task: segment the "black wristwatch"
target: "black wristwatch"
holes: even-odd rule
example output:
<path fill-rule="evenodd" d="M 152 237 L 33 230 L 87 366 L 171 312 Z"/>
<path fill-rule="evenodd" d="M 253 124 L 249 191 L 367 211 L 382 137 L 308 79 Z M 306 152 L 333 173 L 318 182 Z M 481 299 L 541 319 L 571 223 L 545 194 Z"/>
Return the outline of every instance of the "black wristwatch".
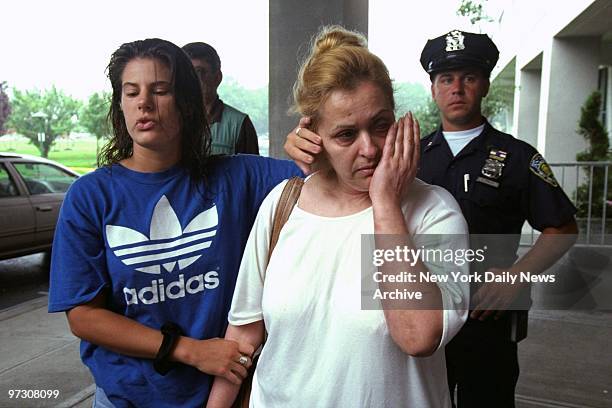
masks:
<path fill-rule="evenodd" d="M 154 369 L 161 375 L 166 375 L 177 363 L 169 360 L 172 351 L 182 332 L 179 326 L 172 322 L 166 322 L 161 328 L 161 332 L 163 335 L 163 339 L 153 363 Z"/>

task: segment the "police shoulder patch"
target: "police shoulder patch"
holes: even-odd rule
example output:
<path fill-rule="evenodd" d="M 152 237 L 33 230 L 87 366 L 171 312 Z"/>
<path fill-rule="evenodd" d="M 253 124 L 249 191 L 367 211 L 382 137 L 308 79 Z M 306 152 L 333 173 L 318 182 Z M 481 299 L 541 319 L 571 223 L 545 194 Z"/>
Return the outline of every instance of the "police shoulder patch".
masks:
<path fill-rule="evenodd" d="M 559 186 L 550 167 L 543 157 L 540 153 L 537 153 L 532 156 L 530 163 L 530 171 L 547 183 L 555 187 Z"/>

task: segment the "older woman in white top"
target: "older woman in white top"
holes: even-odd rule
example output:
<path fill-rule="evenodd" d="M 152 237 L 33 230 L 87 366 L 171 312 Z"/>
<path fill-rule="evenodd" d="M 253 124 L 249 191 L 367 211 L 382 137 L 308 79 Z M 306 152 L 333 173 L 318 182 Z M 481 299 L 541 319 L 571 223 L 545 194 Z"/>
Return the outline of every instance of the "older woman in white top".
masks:
<path fill-rule="evenodd" d="M 336 26 L 323 29 L 314 41 L 311 53 L 303 65 L 294 88 L 295 108 L 301 115 L 311 117 L 311 127 L 321 138 L 326 166 L 306 180 L 298 201 L 281 233 L 273 254 L 268 261 L 270 232 L 275 209 L 285 182 L 276 187 L 263 202 L 245 250 L 230 313 L 226 337 L 259 347 L 267 336 L 254 377 L 250 403 L 251 407 L 450 407 L 443 348 L 465 322 L 468 296 L 468 286 L 451 281 L 445 285 L 425 282 L 410 283 L 403 287 L 427 296 L 428 311 L 408 300 L 398 309 L 383 299 L 379 310 L 362 310 L 361 234 L 394 234 L 408 248 L 423 248 L 422 234 L 459 234 L 453 245 L 467 245 L 467 227 L 456 202 L 446 191 L 415 179 L 418 159 L 419 134 L 418 125 L 410 113 L 395 123 L 393 92 L 387 69 L 379 58 L 368 51 L 363 36 Z M 238 387 L 217 376 L 208 407 L 227 406 L 235 399 Z M 441 270 L 440 265 L 426 265 L 419 261 L 412 267 L 403 264 L 403 271 Z"/>

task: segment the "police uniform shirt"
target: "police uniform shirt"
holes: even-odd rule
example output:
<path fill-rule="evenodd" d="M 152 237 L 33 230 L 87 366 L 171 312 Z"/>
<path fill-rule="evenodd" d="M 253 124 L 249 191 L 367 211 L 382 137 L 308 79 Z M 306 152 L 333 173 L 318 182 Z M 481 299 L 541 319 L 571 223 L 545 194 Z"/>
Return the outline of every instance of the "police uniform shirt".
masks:
<path fill-rule="evenodd" d="M 531 226 L 540 231 L 548 227 L 560 227 L 573 219 L 576 209 L 558 184 L 548 165 L 533 146 L 495 129 L 486 121 L 483 132 L 468 143 L 454 158 L 440 128 L 435 132 L 422 139 L 420 168 L 417 176 L 422 180 L 431 184 L 442 186 L 450 192 L 458 202 L 466 219 L 471 234 L 520 234 L 525 219 Z"/>

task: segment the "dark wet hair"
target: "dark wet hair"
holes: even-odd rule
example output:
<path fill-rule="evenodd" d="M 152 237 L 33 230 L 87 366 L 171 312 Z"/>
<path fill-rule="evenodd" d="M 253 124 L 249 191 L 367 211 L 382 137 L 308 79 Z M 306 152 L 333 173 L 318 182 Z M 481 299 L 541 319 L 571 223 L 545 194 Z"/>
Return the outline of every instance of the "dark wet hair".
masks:
<path fill-rule="evenodd" d="M 213 72 L 218 72 L 221 67 L 221 62 L 217 52 L 212 46 L 206 43 L 202 42 L 194 42 L 187 44 L 182 47 L 183 51 L 192 59 L 202 59 L 207 62 L 210 66 Z"/>
<path fill-rule="evenodd" d="M 186 168 L 195 180 L 203 179 L 205 172 L 210 152 L 211 138 L 203 103 L 199 80 L 188 56 L 177 46 L 169 41 L 153 38 L 122 44 L 112 55 L 107 70 L 112 87 L 112 96 L 108 118 L 112 126 L 113 135 L 109 141 L 102 149 L 98 158 L 98 166 L 109 166 L 132 156 L 133 152 L 133 142 L 126 127 L 125 120 L 120 104 L 122 92 L 122 75 L 127 64 L 137 58 L 154 59 L 164 64 L 169 68 L 171 75 L 171 85 L 173 90 L 176 106 L 180 116 L 181 136 L 181 156 L 180 165 Z"/>

